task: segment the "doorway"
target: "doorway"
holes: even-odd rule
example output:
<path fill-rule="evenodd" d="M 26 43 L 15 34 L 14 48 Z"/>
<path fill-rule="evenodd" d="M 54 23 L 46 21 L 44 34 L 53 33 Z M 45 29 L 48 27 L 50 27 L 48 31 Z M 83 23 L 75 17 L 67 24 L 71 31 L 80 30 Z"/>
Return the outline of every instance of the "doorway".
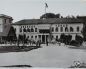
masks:
<path fill-rule="evenodd" d="M 42 43 L 45 43 L 45 35 L 42 35 Z"/>

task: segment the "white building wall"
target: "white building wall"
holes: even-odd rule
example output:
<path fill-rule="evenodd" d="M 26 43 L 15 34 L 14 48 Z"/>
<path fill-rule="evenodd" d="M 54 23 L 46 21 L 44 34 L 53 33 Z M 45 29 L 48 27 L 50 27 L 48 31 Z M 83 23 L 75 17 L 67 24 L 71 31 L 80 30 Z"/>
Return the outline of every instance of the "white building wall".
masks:
<path fill-rule="evenodd" d="M 3 32 L 3 20 L 4 19 L 0 18 L 0 32 Z"/>
<path fill-rule="evenodd" d="M 58 34 L 58 39 L 59 39 L 61 34 L 64 33 L 66 35 L 70 34 L 71 36 L 72 34 L 72 40 L 75 40 L 76 33 L 77 34 L 81 36 L 82 36 L 81 32 L 83 27 L 83 23 L 76 23 L 72 24 L 74 23 L 70 24 L 65 24 L 67 23 L 63 24 L 52 24 L 54 25 L 50 26 L 54 28 L 54 32 L 51 33 L 54 35 L 54 39 Z M 70 27 L 72 27 L 74 31 L 72 32 L 70 32 Z M 55 31 L 55 28 L 58 27 L 58 32 Z M 68 27 L 68 32 L 65 31 L 65 28 Z M 61 33 L 61 27 L 63 27 L 63 31 Z M 77 31 L 77 27 L 79 27 L 79 31 Z"/>
<path fill-rule="evenodd" d="M 50 27 L 54 27 L 54 32 L 52 32 L 52 34 L 54 37 L 55 39 L 57 35 L 59 40 L 61 34 L 64 33 L 66 35 L 70 35 L 68 34 L 72 35 L 72 40 L 76 40 L 75 39 L 76 34 L 82 36 L 81 31 L 83 27 L 83 23 L 76 23 L 72 24 L 74 23 L 69 24 L 65 23 L 63 24 L 40 24 L 36 25 L 38 24 L 34 25 L 36 24 L 32 25 L 13 25 L 15 29 L 16 27 L 16 31 L 17 37 L 20 33 L 21 35 L 26 34 L 26 37 L 30 36 L 29 37 L 30 40 L 32 35 L 33 37 L 33 39 L 36 40 L 35 36 L 37 36 L 38 39 L 38 35 L 51 35 L 48 33 L 46 33 L 42 34 L 44 33 L 39 33 L 39 29 L 50 29 Z M 23 31 L 23 28 L 27 28 L 25 29 L 30 28 L 30 30 L 32 26 L 35 31 L 35 28 L 37 28 L 37 32 L 20 32 L 20 28 L 22 28 Z M 65 32 L 65 27 L 67 26 L 69 31 L 67 32 Z M 72 32 L 70 32 L 70 27 L 71 27 L 75 30 Z M 63 31 L 61 33 L 60 27 L 63 27 Z M 58 32 L 55 31 L 55 28 L 58 27 Z M 79 32 L 77 32 L 77 27 L 79 27 Z"/>

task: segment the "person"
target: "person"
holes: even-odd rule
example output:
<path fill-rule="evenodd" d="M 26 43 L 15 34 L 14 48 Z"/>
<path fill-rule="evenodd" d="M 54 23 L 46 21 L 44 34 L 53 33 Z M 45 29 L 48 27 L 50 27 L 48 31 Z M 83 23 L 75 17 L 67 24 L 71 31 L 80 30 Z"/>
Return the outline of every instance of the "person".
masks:
<path fill-rule="evenodd" d="M 48 46 L 49 42 L 49 36 L 46 41 L 46 45 Z"/>
<path fill-rule="evenodd" d="M 41 39 L 39 38 L 37 42 L 39 47 L 41 44 Z"/>
<path fill-rule="evenodd" d="M 37 37 L 35 41 L 36 45 L 37 47 L 38 45 L 38 41 Z"/>
<path fill-rule="evenodd" d="M 48 38 L 46 41 L 46 45 L 48 46 Z"/>
<path fill-rule="evenodd" d="M 31 38 L 31 44 L 33 47 L 33 38 Z"/>

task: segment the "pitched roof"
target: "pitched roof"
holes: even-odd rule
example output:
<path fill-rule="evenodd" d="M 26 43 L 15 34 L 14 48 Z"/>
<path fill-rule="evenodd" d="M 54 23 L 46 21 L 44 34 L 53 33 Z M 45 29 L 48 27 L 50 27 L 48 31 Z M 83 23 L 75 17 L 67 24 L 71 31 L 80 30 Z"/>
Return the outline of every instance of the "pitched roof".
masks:
<path fill-rule="evenodd" d="M 3 32 L 0 32 L 0 36 L 7 36 L 10 30 L 11 26 L 12 25 L 8 24 L 4 26 Z"/>
<path fill-rule="evenodd" d="M 27 19 L 21 20 L 17 22 L 13 23 L 13 25 L 22 25 L 35 24 L 47 24 L 60 23 L 79 23 L 83 22 L 79 19 L 73 18 L 51 18 L 47 19 Z"/>
<path fill-rule="evenodd" d="M 1 14 L 0 13 L 0 17 L 11 18 L 12 20 L 12 17 L 7 15 Z"/>

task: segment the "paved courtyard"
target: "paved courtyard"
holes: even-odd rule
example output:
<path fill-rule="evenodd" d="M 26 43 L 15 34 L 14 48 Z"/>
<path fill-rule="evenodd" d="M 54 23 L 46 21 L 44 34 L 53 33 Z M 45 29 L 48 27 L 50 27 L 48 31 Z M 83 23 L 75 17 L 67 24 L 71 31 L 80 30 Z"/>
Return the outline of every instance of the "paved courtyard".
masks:
<path fill-rule="evenodd" d="M 62 67 L 66 68 L 71 66 L 72 64 L 73 66 L 73 62 L 76 61 L 85 62 L 86 64 L 86 50 L 84 49 L 72 49 L 65 46 L 61 46 L 51 45 L 50 46 L 42 45 L 42 48 L 35 49 L 30 51 L 24 52 L 16 52 L 4 53 L 0 53 L 0 66 L 4 66 L 17 65 L 31 65 L 33 67 L 55 67 L 64 68 Z"/>

